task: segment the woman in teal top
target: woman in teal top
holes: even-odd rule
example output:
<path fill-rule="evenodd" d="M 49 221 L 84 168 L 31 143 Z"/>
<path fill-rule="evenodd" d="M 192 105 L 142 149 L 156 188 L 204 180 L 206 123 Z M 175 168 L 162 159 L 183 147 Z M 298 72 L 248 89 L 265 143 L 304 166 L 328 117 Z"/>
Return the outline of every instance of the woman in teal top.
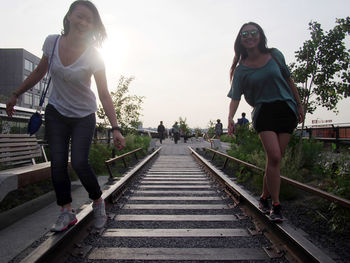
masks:
<path fill-rule="evenodd" d="M 304 117 L 303 110 L 298 92 L 287 67 L 282 53 L 276 49 L 268 49 L 266 45 L 266 37 L 261 27 L 257 23 L 250 22 L 243 25 L 240 30 L 235 42 L 235 55 L 231 69 L 230 78 L 232 85 L 231 89 L 228 95 L 231 99 L 229 110 L 228 125 L 228 134 L 234 133 L 234 123 L 233 119 L 238 107 L 242 94 L 243 94 L 248 104 L 253 107 L 252 118 L 254 127 L 258 133 L 265 150 L 267 158 L 262 194 L 259 201 L 259 206 L 264 213 L 269 213 L 270 219 L 277 222 L 282 221 L 281 207 L 279 203 L 280 181 L 280 166 L 283 153 L 289 141 L 290 137 L 298 122 L 302 122 Z M 272 206 L 271 210 L 267 198 L 271 196 L 272 202 Z"/>

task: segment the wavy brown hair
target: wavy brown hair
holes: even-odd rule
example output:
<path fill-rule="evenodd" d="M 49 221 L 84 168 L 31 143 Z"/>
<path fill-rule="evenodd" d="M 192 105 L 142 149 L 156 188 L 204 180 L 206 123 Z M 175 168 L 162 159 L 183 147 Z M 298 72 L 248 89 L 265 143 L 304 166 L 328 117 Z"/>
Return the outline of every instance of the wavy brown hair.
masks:
<path fill-rule="evenodd" d="M 63 26 L 62 35 L 64 36 L 68 35 L 68 34 L 70 30 L 70 22 L 68 19 L 68 15 L 70 15 L 78 5 L 83 5 L 88 8 L 90 9 L 93 14 L 94 18 L 94 27 L 91 38 L 92 38 L 92 42 L 99 46 L 101 46 L 103 42 L 106 38 L 107 36 L 105 28 L 103 24 L 99 13 L 96 7 L 91 1 L 87 0 L 78 0 L 74 2 L 73 2 L 63 20 Z"/>
<path fill-rule="evenodd" d="M 239 61 L 244 59 L 247 58 L 248 54 L 246 49 L 245 49 L 241 43 L 241 33 L 243 28 L 248 25 L 252 25 L 256 27 L 259 31 L 260 39 L 258 46 L 259 51 L 263 53 L 269 53 L 270 51 L 267 47 L 267 40 L 264 32 L 260 25 L 254 22 L 249 22 L 242 25 L 236 38 L 234 46 L 235 55 L 230 70 L 230 81 L 232 82 L 233 77 L 235 69 Z"/>

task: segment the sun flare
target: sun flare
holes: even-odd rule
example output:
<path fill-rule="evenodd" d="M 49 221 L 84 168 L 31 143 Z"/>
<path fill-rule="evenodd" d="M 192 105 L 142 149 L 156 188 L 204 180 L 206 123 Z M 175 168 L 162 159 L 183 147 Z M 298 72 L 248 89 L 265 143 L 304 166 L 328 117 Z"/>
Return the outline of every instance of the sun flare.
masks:
<path fill-rule="evenodd" d="M 123 35 L 118 33 L 116 36 L 112 35 L 109 35 L 105 42 L 103 44 L 102 48 L 99 50 L 104 60 L 107 70 L 114 75 L 114 74 L 118 74 L 123 71 L 122 70 L 123 66 L 125 63 L 128 52 L 128 44 L 126 38 L 123 37 Z"/>

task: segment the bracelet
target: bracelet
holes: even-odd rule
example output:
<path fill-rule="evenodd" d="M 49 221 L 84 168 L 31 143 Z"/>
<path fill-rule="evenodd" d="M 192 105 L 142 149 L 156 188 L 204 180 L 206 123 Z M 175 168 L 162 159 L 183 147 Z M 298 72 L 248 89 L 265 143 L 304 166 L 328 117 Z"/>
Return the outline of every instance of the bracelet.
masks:
<path fill-rule="evenodd" d="M 111 131 L 117 130 L 121 132 L 119 133 L 122 133 L 122 129 L 118 126 L 112 126 Z"/>

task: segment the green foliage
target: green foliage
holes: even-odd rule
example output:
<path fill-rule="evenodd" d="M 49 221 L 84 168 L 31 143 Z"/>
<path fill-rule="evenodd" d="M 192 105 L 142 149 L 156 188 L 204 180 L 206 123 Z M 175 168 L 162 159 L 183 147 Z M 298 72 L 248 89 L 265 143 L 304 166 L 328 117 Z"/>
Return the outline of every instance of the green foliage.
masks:
<path fill-rule="evenodd" d="M 220 141 L 228 143 L 232 143 L 234 142 L 234 138 L 233 136 L 229 136 L 226 134 L 220 136 Z"/>
<path fill-rule="evenodd" d="M 143 102 L 144 96 L 130 95 L 129 92 L 129 86 L 131 82 L 134 78 L 132 77 L 128 78 L 121 76 L 118 83 L 116 91 L 112 91 L 111 95 L 116 113 L 117 114 L 118 122 L 122 129 L 127 133 L 135 131 L 141 124 L 140 118 L 141 114 L 141 105 Z M 107 126 L 109 122 L 104 110 L 100 104 L 97 113 L 98 117 L 104 120 L 103 127 Z"/>
<path fill-rule="evenodd" d="M 264 153 L 264 150 L 258 135 L 254 129 L 246 125 L 243 125 L 236 128 L 234 137 L 232 139 L 233 143 L 230 150 L 228 150 L 228 154 L 241 160 L 252 163 L 256 165 L 259 161 L 259 160 L 251 158 L 252 155 L 256 155 L 260 152 Z"/>
<path fill-rule="evenodd" d="M 105 164 L 105 161 L 111 158 L 112 156 L 112 149 L 106 144 L 92 144 L 91 147 L 89 157 L 89 161 L 91 166 L 96 174 L 102 174 L 107 172 Z"/>
<path fill-rule="evenodd" d="M 207 127 L 208 127 L 207 133 L 210 139 L 211 138 L 214 136 L 215 136 L 215 122 L 211 120 L 210 120 Z"/>
<path fill-rule="evenodd" d="M 123 151 L 128 152 L 138 148 L 142 148 L 144 153 L 147 153 L 147 150 L 150 144 L 151 138 L 152 137 L 146 136 L 142 136 L 134 135 L 130 134 L 132 135 L 128 135 L 124 138 L 126 138 L 126 149 Z"/>
<path fill-rule="evenodd" d="M 187 135 L 187 136 L 191 135 L 191 130 L 186 122 L 187 122 L 187 119 L 185 118 L 179 117 L 179 129 L 181 134 L 183 135 Z"/>
<path fill-rule="evenodd" d="M 323 152 L 323 143 L 313 139 L 309 140 L 303 140 L 301 143 L 301 152 L 299 149 L 298 136 L 293 134 L 283 156 L 281 167 L 281 174 L 286 177 L 296 180 L 303 183 L 310 183 L 323 190 L 329 192 L 346 199 L 350 199 L 350 157 L 346 154 L 338 154 L 327 152 Z M 256 132 L 248 127 L 237 127 L 231 148 L 228 152 L 228 154 L 242 160 L 253 164 L 261 168 L 265 168 L 265 154 Z M 331 215 L 329 219 L 331 226 L 331 231 L 343 232 L 350 227 L 350 211 L 330 202 L 327 208 Z M 236 172 L 235 174 L 237 181 L 246 185 L 254 192 L 258 194 L 262 187 L 262 182 L 263 178 L 261 174 L 254 174 L 249 170 L 237 164 L 230 164 Z M 292 186 L 282 182 L 281 187 L 281 199 L 286 200 L 291 200 L 298 197 L 298 191 Z"/>
<path fill-rule="evenodd" d="M 100 175 L 102 174 L 106 174 L 107 170 L 105 165 L 105 161 L 112 158 L 112 149 L 114 148 L 106 144 L 92 144 L 90 152 L 89 160 L 90 164 L 95 172 L 95 173 Z M 116 151 L 116 154 L 119 155 L 126 153 L 138 148 L 142 148 L 143 154 L 146 154 L 151 140 L 151 138 L 147 136 L 140 136 L 132 134 L 128 134 L 130 135 L 125 136 L 126 142 L 126 148 L 121 151 Z"/>
<path fill-rule="evenodd" d="M 194 129 L 194 133 L 196 138 L 202 137 L 203 135 L 202 129 L 198 127 Z"/>
<path fill-rule="evenodd" d="M 315 110 L 317 106 L 322 106 L 337 113 L 337 103 L 342 99 L 350 96 L 350 76 L 349 67 L 350 59 L 349 50 L 345 45 L 345 36 L 349 35 L 350 17 L 336 20 L 337 25 L 332 29 L 325 33 L 318 22 L 310 22 L 309 27 L 311 38 L 303 43 L 303 45 L 296 53 L 297 64 L 291 64 L 292 70 L 292 75 L 294 80 L 298 85 L 299 91 L 306 109 L 306 113 L 311 113 Z"/>
<path fill-rule="evenodd" d="M 350 159 L 348 154 L 331 154 L 322 154 L 317 164 L 320 168 L 319 170 L 321 179 L 318 187 L 335 195 L 350 200 Z M 345 229 L 350 229 L 350 224 L 349 220 L 350 216 L 350 211 L 334 203 L 331 203 L 327 206 L 331 216 L 329 220 L 331 224 L 331 231 L 342 232 L 347 230 Z"/>
<path fill-rule="evenodd" d="M 312 169 L 324 148 L 323 142 L 315 140 L 316 139 L 310 138 L 312 139 L 303 140 L 300 142 L 298 136 L 294 133 L 292 135 L 288 145 L 288 147 L 285 154 L 284 155 L 287 160 L 286 156 L 290 155 L 290 161 L 295 162 L 296 160 L 298 164 L 298 168 L 303 167 L 303 168 Z M 299 143 L 301 143 L 301 153 L 298 152 L 298 147 Z"/>

